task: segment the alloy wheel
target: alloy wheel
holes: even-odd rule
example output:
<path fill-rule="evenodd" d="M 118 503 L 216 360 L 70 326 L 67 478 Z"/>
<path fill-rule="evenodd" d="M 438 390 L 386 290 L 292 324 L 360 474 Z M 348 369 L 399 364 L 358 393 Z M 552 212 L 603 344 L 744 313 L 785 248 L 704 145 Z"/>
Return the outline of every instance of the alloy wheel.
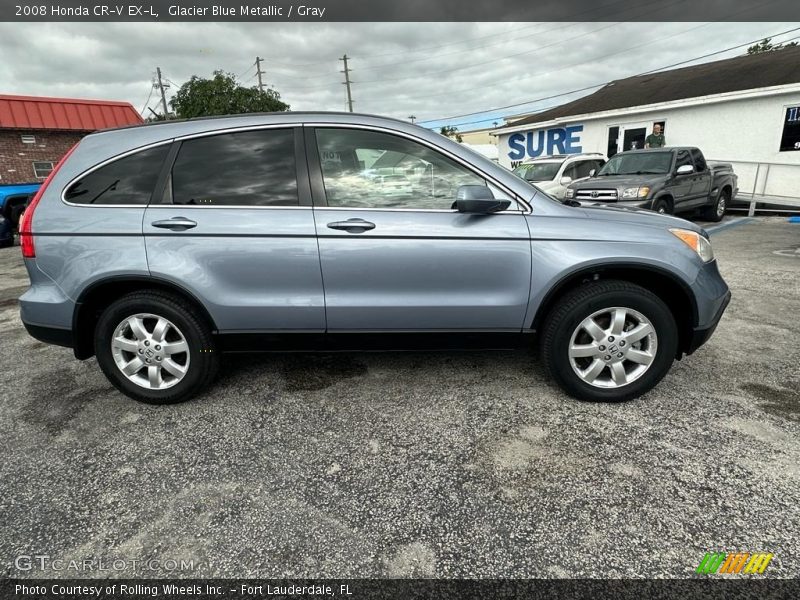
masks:
<path fill-rule="evenodd" d="M 188 342 L 180 329 L 167 319 L 150 313 L 139 313 L 126 318 L 116 327 L 111 343 L 112 356 L 116 365 L 126 378 L 140 387 L 153 390 L 161 390 L 169 388 L 180 382 L 188 372 L 190 358 Z"/>
<path fill-rule="evenodd" d="M 583 320 L 576 328 L 571 337 L 568 349 L 569 360 L 572 368 L 581 380 L 590 385 L 601 388 L 617 388 L 627 385 L 640 378 L 652 365 L 658 349 L 658 338 L 654 326 L 642 313 L 627 307 L 611 307 L 594 312 Z"/>

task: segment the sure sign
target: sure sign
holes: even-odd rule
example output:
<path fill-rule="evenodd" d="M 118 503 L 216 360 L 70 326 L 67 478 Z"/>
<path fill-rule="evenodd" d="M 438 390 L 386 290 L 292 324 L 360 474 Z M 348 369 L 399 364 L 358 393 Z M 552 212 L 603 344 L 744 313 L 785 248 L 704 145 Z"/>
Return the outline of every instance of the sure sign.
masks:
<path fill-rule="evenodd" d="M 511 160 L 519 160 L 538 157 L 543 155 L 564 154 L 574 154 L 582 152 L 582 147 L 580 143 L 580 133 L 583 129 L 582 124 L 573 126 L 553 128 L 546 130 L 530 131 L 526 133 L 514 133 L 509 136 L 508 141 L 509 150 L 508 155 Z"/>

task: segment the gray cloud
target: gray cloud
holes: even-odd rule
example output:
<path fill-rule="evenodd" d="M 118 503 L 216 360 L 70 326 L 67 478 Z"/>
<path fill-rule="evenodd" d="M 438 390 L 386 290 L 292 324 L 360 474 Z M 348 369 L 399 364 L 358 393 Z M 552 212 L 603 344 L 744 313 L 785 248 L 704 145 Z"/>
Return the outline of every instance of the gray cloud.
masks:
<path fill-rule="evenodd" d="M 179 86 L 192 75 L 207 76 L 216 68 L 237 74 L 245 85 L 255 85 L 253 64 L 256 54 L 264 58 L 265 79 L 296 110 L 344 110 L 345 104 L 341 57 L 346 52 L 351 58 L 355 110 L 404 118 L 412 114 L 424 120 L 493 108 L 548 96 L 653 69 L 792 28 L 788 23 L 626 23 L 251 23 L 159 23 L 147 24 L 99 23 L 0 23 L 0 93 L 79 97 L 127 100 L 141 110 L 150 91 L 152 73 L 158 65 L 166 77 Z M 572 98 L 566 96 L 530 106 L 534 109 L 556 105 Z M 156 93 L 151 94 L 149 105 L 156 108 Z M 506 114 L 524 112 L 525 108 L 504 110 Z M 715 59 L 743 53 L 741 49 Z"/>

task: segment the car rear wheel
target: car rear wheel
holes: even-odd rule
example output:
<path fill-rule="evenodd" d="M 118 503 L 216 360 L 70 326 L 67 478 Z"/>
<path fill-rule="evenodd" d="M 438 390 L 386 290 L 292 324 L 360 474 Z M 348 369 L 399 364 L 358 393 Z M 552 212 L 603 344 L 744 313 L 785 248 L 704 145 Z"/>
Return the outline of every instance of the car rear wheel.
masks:
<path fill-rule="evenodd" d="M 665 303 L 645 288 L 628 282 L 609 280 L 580 287 L 568 293 L 549 314 L 544 325 L 541 341 L 541 355 L 546 370 L 567 393 L 581 400 L 608 402 L 626 401 L 638 397 L 653 388 L 668 371 L 676 354 L 678 342 L 675 320 Z"/>
<path fill-rule="evenodd" d="M 117 300 L 102 313 L 95 331 L 95 351 L 99 365 L 108 379 L 122 392 L 135 400 L 152 404 L 169 404 L 188 400 L 210 385 L 219 369 L 219 360 L 214 348 L 211 329 L 203 320 L 186 308 L 186 304 L 173 295 L 152 291 L 132 293 Z"/>
<path fill-rule="evenodd" d="M 721 221 L 730 202 L 730 193 L 726 190 L 721 190 L 715 203 L 711 206 L 706 207 L 703 212 L 702 216 L 706 221 L 717 222 Z"/>

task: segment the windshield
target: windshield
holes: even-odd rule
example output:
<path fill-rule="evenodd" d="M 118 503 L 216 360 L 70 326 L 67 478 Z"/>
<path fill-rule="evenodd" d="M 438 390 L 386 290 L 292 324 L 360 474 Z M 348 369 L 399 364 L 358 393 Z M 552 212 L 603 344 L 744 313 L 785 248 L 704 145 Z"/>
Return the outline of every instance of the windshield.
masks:
<path fill-rule="evenodd" d="M 669 172 L 671 166 L 672 152 L 632 152 L 628 153 L 618 154 L 611 158 L 600 170 L 596 176 L 643 174 L 664 174 Z"/>
<path fill-rule="evenodd" d="M 537 163 L 523 164 L 514 169 L 513 173 L 528 181 L 549 181 L 554 179 L 557 174 L 562 163 L 560 162 L 543 162 Z"/>

